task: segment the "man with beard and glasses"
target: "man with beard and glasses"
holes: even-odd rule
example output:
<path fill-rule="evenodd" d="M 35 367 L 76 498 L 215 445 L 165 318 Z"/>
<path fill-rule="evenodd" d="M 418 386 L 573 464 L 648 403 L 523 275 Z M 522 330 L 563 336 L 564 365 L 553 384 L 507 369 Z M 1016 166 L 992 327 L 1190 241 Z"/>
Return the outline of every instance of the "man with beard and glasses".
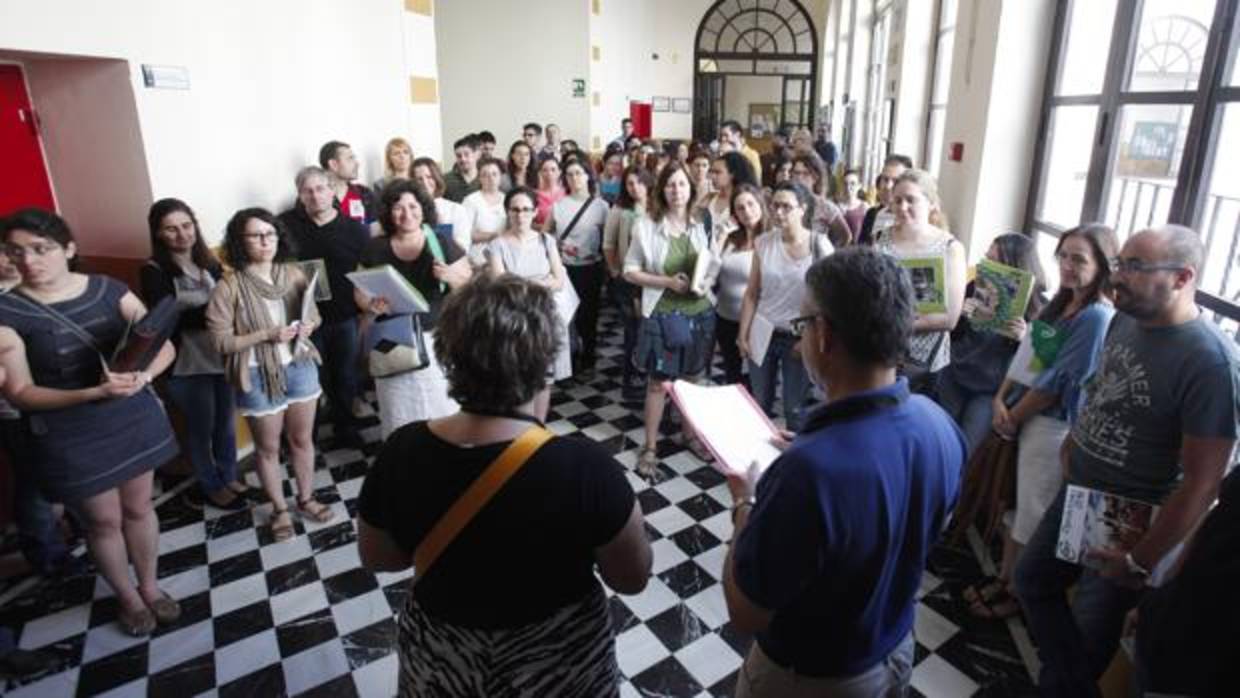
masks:
<path fill-rule="evenodd" d="M 1138 603 L 1153 570 L 1186 539 L 1214 502 L 1237 438 L 1237 347 L 1195 305 L 1195 293 L 1203 266 L 1203 250 L 1198 234 L 1182 226 L 1169 225 L 1132 235 L 1111 264 L 1117 314 L 1110 325 L 1097 370 L 1086 384 L 1082 410 L 1060 452 L 1066 471 L 1065 484 L 1033 534 L 1015 571 L 1015 585 L 1043 663 L 1038 686 L 1045 696 L 1099 696 L 1098 679 L 1107 668 L 1118 645 L 1125 615 Z M 1085 567 L 1056 558 L 1056 548 L 1068 483 L 1162 507 L 1144 535 L 1128 549 L 1103 549 L 1090 552 L 1099 568 Z M 1065 592 L 1075 583 L 1076 589 L 1071 607 Z"/>

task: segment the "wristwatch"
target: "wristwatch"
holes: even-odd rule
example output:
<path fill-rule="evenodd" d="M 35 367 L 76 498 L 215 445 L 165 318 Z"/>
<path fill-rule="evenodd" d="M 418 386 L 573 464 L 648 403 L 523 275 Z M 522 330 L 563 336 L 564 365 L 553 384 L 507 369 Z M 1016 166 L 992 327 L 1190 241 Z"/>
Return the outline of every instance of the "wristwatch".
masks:
<path fill-rule="evenodd" d="M 1131 553 L 1131 552 L 1126 553 L 1124 558 L 1128 572 L 1133 575 L 1138 577 L 1143 580 L 1148 579 L 1150 575 L 1150 571 L 1137 563 Z"/>
<path fill-rule="evenodd" d="M 751 508 L 756 505 L 756 499 L 752 495 L 735 501 L 732 507 L 732 521 L 734 526 L 735 526 L 739 512 L 742 506 L 747 506 Z"/>

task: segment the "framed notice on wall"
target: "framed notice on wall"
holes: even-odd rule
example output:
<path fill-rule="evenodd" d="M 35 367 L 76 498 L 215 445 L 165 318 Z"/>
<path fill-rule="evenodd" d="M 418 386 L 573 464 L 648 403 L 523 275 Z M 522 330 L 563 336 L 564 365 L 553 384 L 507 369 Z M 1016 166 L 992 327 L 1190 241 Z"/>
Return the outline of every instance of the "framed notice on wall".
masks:
<path fill-rule="evenodd" d="M 686 114 L 692 112 L 692 102 L 691 98 L 675 98 L 673 101 L 672 111 L 676 113 L 682 113 Z"/>
<path fill-rule="evenodd" d="M 669 97 L 654 96 L 651 102 L 653 112 L 667 112 L 671 110 L 670 101 L 671 101 Z"/>

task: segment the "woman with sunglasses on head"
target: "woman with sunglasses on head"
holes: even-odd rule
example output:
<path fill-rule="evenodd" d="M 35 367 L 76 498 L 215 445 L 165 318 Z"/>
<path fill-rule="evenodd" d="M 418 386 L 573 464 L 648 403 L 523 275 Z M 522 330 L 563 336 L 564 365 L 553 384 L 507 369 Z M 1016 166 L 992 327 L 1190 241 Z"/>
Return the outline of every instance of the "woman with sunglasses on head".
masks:
<path fill-rule="evenodd" d="M 193 210 L 180 199 L 166 198 L 153 203 L 148 214 L 152 256 L 140 269 L 141 298 L 151 307 L 167 296 L 174 297 L 180 315 L 171 339 L 177 348 L 177 359 L 162 384 L 171 400 L 184 417 L 185 448 L 198 480 L 198 506 L 205 502 L 219 509 L 237 511 L 248 506 L 243 496 L 250 488 L 238 480 L 235 426 L 232 391 L 224 374 L 223 361 L 207 331 L 205 311 L 210 295 L 222 276 L 222 267 L 203 239 Z"/>
<path fill-rule="evenodd" d="M 1120 251 L 1113 229 L 1101 224 L 1085 224 L 1061 234 L 1054 254 L 1060 271 L 1060 288 L 1036 318 L 1054 329 L 1058 347 L 1050 364 L 1039 373 L 1031 386 L 1022 386 L 1005 377 L 993 399 L 992 429 L 1002 436 L 1017 439 L 1016 513 L 1004 546 L 999 575 L 964 590 L 963 596 L 973 614 L 985 618 L 1005 618 L 1021 612 L 1011 586 L 1011 576 L 1018 557 L 1061 488 L 1063 478 L 1059 450 L 1076 416 L 1084 383 L 1094 372 L 1114 310 L 1110 298 L 1111 261 Z"/>
<path fill-rule="evenodd" d="M 536 212 L 536 192 L 524 187 L 517 187 L 504 197 L 508 220 L 505 230 L 488 244 L 484 252 L 488 265 L 489 275 L 496 276 L 507 273 L 537 282 L 556 293 L 558 309 L 562 301 L 561 291 L 569 281 L 554 238 L 534 228 L 533 222 Z M 572 319 L 564 317 L 562 310 L 560 314 L 562 336 L 557 353 L 550 365 L 553 380 L 562 380 L 572 376 L 571 350 L 568 339 L 568 322 Z"/>
<path fill-rule="evenodd" d="M 645 441 L 638 458 L 637 469 L 642 476 L 654 477 L 659 458 L 657 451 L 658 433 L 666 402 L 663 382 L 680 378 L 691 378 L 705 371 L 714 335 L 714 311 L 710 295 L 702 296 L 693 292 L 691 282 L 699 255 L 711 255 L 707 233 L 703 224 L 694 217 L 691 207 L 695 194 L 688 172 L 677 162 L 671 162 L 660 175 L 655 189 L 651 216 L 638 220 L 624 264 L 624 279 L 642 288 L 641 311 L 643 318 L 636 348 L 636 362 L 648 375 L 644 412 Z"/>
<path fill-rule="evenodd" d="M 741 355 L 748 359 L 750 386 L 759 405 L 769 413 L 774 402 L 777 377 L 782 386 L 782 400 L 786 430 L 797 432 L 801 427 L 804 407 L 811 386 L 809 375 L 800 356 L 799 334 L 793 326 L 806 291 L 805 274 L 814 262 L 832 253 L 833 249 L 828 239 L 809 230 L 803 222 L 812 216 L 813 198 L 810 192 L 799 183 L 776 184 L 771 199 L 772 230 L 755 240 L 751 273 L 742 304 L 737 343 Z M 758 331 L 764 326 L 772 327 L 769 339 L 754 332 L 754 318 L 762 318 Z M 765 352 L 759 356 L 754 353 L 759 341 L 768 343 Z"/>
<path fill-rule="evenodd" d="M 157 585 L 158 519 L 152 505 L 153 470 L 177 455 L 177 443 L 168 420 L 149 383 L 172 364 L 176 354 L 171 342 L 164 342 L 148 366 L 136 371 L 112 372 L 103 365 L 103 357 L 111 356 L 132 324 L 141 320 L 148 310 L 120 281 L 73 271 L 77 250 L 69 225 L 55 213 L 27 208 L 0 220 L 0 233 L 9 257 L 21 272 L 22 282 L 0 296 L 0 366 L 5 372 L 4 397 L 22 412 L 24 453 L 46 498 L 73 508 L 86 527 L 87 547 L 98 569 L 119 600 L 119 624 L 131 636 L 148 636 L 158 624 L 172 624 L 180 617 L 181 607 Z M 130 581 L 130 563 L 138 584 Z"/>
<path fill-rule="evenodd" d="M 272 506 L 269 522 L 272 537 L 279 542 L 295 536 L 294 522 L 284 495 L 279 453 L 282 434 L 287 438 L 295 484 L 295 510 L 305 520 L 323 524 L 335 518 L 333 510 L 316 499 L 313 486 L 314 448 L 312 433 L 320 390 L 316 365 L 321 360 L 309 337 L 321 322 L 316 303 L 304 303 L 309 281 L 293 260 L 290 238 L 281 221 L 263 208 L 248 208 L 237 212 L 228 222 L 223 245 L 225 261 L 231 268 L 213 291 L 205 314 L 217 351 L 224 356 L 225 374 L 233 387 L 238 412 L 246 418 L 256 448 L 256 467 L 263 488 Z"/>
<path fill-rule="evenodd" d="M 375 377 L 375 391 L 379 409 L 382 436 L 385 440 L 400 427 L 410 422 L 441 417 L 456 411 L 459 405 L 449 397 L 447 381 L 430 348 L 439 312 L 446 297 L 467 283 L 472 275 L 469 259 L 452 238 L 435 232 L 437 210 L 428 194 L 412 182 L 401 180 L 391 184 L 380 193 L 379 221 L 384 234 L 370 241 L 361 256 L 361 266 L 368 268 L 389 265 L 428 302 L 428 312 L 418 314 L 417 321 L 422 346 L 427 349 L 427 366 Z M 355 287 L 354 300 L 375 322 L 413 322 L 412 316 L 392 316 L 390 299 L 369 294 Z"/>

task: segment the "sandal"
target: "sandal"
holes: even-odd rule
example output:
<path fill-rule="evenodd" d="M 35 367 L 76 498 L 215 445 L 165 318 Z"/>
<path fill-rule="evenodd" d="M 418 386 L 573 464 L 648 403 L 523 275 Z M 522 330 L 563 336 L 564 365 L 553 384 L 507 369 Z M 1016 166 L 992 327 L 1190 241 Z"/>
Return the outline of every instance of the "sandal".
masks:
<path fill-rule="evenodd" d="M 961 598 L 970 605 L 991 600 L 1006 588 L 1007 582 L 994 575 L 985 575 L 977 582 L 970 586 L 965 588 L 961 594 Z"/>
<path fill-rule="evenodd" d="M 166 592 L 160 591 L 160 597 L 153 602 L 147 604 L 155 619 L 159 624 L 166 625 L 174 623 L 180 618 L 182 610 L 178 602 L 171 598 Z"/>
<path fill-rule="evenodd" d="M 659 460 L 656 449 L 647 447 L 641 450 L 637 461 L 636 468 L 638 475 L 647 479 L 655 478 L 658 474 L 657 465 Z"/>
<path fill-rule="evenodd" d="M 272 515 L 270 521 L 270 529 L 274 539 L 277 542 L 282 542 L 291 539 L 295 534 L 295 530 L 291 515 L 288 508 L 285 507 L 280 509 L 273 509 Z"/>
<path fill-rule="evenodd" d="M 684 443 L 694 456 L 705 463 L 711 463 L 714 459 L 713 455 L 705 445 L 694 435 L 685 434 L 683 438 Z"/>
<path fill-rule="evenodd" d="M 996 594 L 988 598 L 979 598 L 970 604 L 969 613 L 975 617 L 990 620 L 1004 620 L 1021 614 L 1022 610 L 1018 600 L 1004 587 Z"/>
<path fill-rule="evenodd" d="M 319 502 L 312 495 L 306 499 L 298 498 L 296 507 L 299 515 L 316 523 L 326 523 L 331 521 L 335 517 L 335 513 L 330 507 Z"/>
<path fill-rule="evenodd" d="M 144 637 L 150 635 L 156 628 L 156 618 L 151 611 L 145 608 L 133 613 L 128 613 L 122 609 L 117 620 L 124 632 L 131 637 Z"/>

